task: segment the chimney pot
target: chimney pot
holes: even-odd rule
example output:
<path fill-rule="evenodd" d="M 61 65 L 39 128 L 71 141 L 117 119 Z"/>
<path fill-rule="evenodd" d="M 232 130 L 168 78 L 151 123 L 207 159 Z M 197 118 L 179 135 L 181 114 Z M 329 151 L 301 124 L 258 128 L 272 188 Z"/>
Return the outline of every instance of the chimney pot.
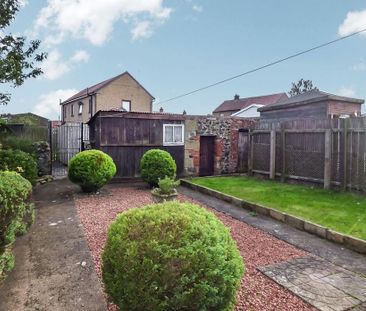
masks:
<path fill-rule="evenodd" d="M 163 107 L 160 107 L 159 112 L 161 113 L 165 112 L 164 111 Z"/>
<path fill-rule="evenodd" d="M 240 96 L 237 94 L 234 95 L 234 100 L 239 100 Z"/>

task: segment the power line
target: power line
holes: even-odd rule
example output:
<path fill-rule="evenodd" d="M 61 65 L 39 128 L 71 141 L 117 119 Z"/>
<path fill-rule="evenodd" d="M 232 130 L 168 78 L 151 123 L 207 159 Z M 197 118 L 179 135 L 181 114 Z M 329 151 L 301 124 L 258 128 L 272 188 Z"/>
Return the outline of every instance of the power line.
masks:
<path fill-rule="evenodd" d="M 343 40 L 364 32 L 366 31 L 366 28 L 358 31 L 331 41 L 318 45 L 300 52 L 291 55 L 272 62 L 265 65 L 260 66 L 245 72 L 225 79 L 208 85 L 180 95 L 158 102 L 157 104 L 160 104 L 172 101 L 193 94 L 224 83 L 255 72 L 275 65 L 283 62 L 288 60 L 302 55 L 322 48 Z"/>

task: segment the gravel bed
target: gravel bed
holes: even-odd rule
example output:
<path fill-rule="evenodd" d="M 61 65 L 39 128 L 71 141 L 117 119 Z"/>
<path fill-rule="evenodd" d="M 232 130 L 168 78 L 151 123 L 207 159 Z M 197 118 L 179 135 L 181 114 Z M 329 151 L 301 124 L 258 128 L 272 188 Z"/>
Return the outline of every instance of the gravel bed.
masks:
<path fill-rule="evenodd" d="M 217 215 L 225 225 L 231 229 L 231 233 L 236 242 L 245 262 L 246 272 L 238 292 L 236 310 L 264 311 L 297 310 L 317 310 L 296 296 L 257 271 L 256 267 L 285 261 L 294 258 L 308 255 L 307 253 L 294 247 L 258 229 L 252 227 L 225 214 L 204 206 Z M 109 225 L 115 218 L 117 214 L 134 207 L 140 207 L 153 202 L 149 190 L 127 187 L 109 188 L 108 194 L 97 195 L 79 196 L 75 199 L 79 217 L 85 233 L 98 275 L 101 278 L 101 255 L 106 239 L 106 232 Z M 187 197 L 180 195 L 180 200 L 198 203 Z M 110 311 L 119 309 L 110 303 L 108 307 Z"/>

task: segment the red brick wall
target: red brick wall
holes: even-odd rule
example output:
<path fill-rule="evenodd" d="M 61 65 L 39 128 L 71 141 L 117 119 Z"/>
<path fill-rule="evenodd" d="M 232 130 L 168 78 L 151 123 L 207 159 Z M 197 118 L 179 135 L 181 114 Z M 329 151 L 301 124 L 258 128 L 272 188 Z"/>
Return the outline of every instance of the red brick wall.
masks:
<path fill-rule="evenodd" d="M 344 115 L 350 115 L 355 116 L 354 113 L 357 112 L 358 117 L 361 113 L 361 104 L 344 102 L 330 101 L 328 103 L 328 114 L 331 115 L 337 115 L 335 116 Z"/>
<path fill-rule="evenodd" d="M 253 127 L 259 120 L 251 119 L 230 118 L 226 117 L 222 118 L 216 117 L 200 117 L 196 119 L 196 123 L 193 123 L 192 118 L 189 125 L 186 120 L 185 169 L 187 174 L 196 175 L 199 173 L 199 158 L 200 156 L 199 143 L 201 135 L 215 135 L 215 153 L 214 174 L 225 174 L 237 172 L 238 150 L 238 140 L 239 134 L 238 130 L 242 128 L 248 128 Z"/>

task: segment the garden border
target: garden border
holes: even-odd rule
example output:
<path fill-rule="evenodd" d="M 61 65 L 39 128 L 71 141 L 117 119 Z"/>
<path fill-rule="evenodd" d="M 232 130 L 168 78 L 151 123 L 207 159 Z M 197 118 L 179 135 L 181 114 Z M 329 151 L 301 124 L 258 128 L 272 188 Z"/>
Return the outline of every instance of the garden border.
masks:
<path fill-rule="evenodd" d="M 181 185 L 191 189 L 214 197 L 221 200 L 256 213 L 270 217 L 276 220 L 287 224 L 295 228 L 317 236 L 324 239 L 337 243 L 347 248 L 362 254 L 366 254 L 366 241 L 337 232 L 330 229 L 300 218 L 285 213 L 268 207 L 243 200 L 203 186 L 195 184 L 186 179 L 181 179 Z"/>

